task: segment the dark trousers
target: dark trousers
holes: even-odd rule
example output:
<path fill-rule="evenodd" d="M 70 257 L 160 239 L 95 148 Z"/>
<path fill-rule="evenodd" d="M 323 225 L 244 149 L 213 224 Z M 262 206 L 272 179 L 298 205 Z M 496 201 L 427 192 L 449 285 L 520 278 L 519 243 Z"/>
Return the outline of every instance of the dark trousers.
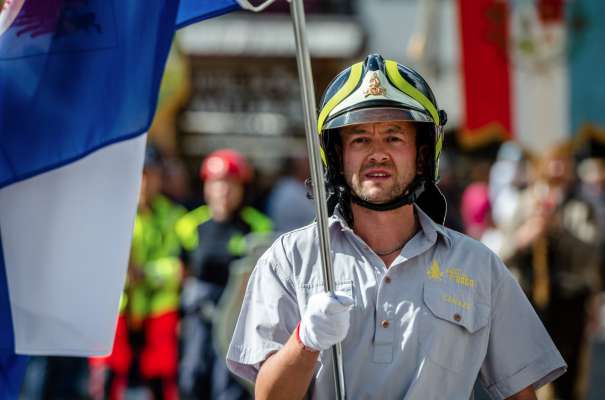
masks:
<path fill-rule="evenodd" d="M 577 399 L 575 392 L 576 386 L 579 379 L 581 370 L 580 360 L 582 348 L 586 341 L 585 332 L 587 321 L 587 314 L 586 305 L 589 298 L 589 294 L 581 294 L 573 297 L 565 298 L 553 296 L 547 308 L 541 315 L 545 326 L 547 330 L 564 359 L 568 365 L 568 371 L 552 383 L 554 387 L 557 398 L 563 400 L 573 400 Z"/>

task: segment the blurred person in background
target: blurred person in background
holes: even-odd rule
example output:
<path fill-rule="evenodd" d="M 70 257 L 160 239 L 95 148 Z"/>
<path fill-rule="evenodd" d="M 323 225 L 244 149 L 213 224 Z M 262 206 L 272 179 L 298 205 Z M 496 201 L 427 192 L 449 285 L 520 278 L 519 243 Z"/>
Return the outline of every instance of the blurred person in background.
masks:
<path fill-rule="evenodd" d="M 578 166 L 578 174 L 581 182 L 580 189 L 582 195 L 594 208 L 596 212 L 600 232 L 605 232 L 605 160 L 598 158 L 588 158 L 581 161 Z M 605 253 L 605 235 L 601 235 L 601 249 Z M 605 257 L 602 257 L 601 271 L 602 279 L 604 279 L 605 269 L 603 265 Z"/>
<path fill-rule="evenodd" d="M 600 218 L 604 218 L 605 214 L 605 160 L 601 158 L 588 158 L 581 161 L 578 166 L 578 174 L 581 181 L 581 189 L 582 193 L 585 197 L 593 202 L 599 209 Z"/>
<path fill-rule="evenodd" d="M 193 208 L 200 203 L 194 204 L 191 188 L 190 177 L 185 164 L 181 159 L 175 157 L 171 157 L 164 160 L 163 165 L 163 179 L 162 192 L 171 200 L 189 210 L 193 209 Z"/>
<path fill-rule="evenodd" d="M 578 175 L 580 179 L 580 190 L 584 198 L 593 206 L 596 211 L 600 235 L 600 243 L 599 247 L 601 252 L 600 275 L 602 284 L 605 280 L 605 233 L 605 192 L 605 160 L 594 156 L 585 159 L 578 163 Z M 599 320 L 595 319 L 592 331 L 595 339 L 592 354 L 595 360 L 591 362 L 592 367 L 590 373 L 591 378 L 590 381 L 596 381 L 596 386 L 593 382 L 590 385 L 592 391 L 599 387 L 600 379 L 598 373 L 602 374 L 603 362 L 603 356 L 605 353 L 605 292 L 601 287 L 601 292 L 596 298 L 593 311 L 595 315 L 599 315 Z"/>
<path fill-rule="evenodd" d="M 178 399 L 177 377 L 178 355 L 178 341 L 177 337 L 180 281 L 182 276 L 182 266 L 179 256 L 181 247 L 175 229 L 176 222 L 185 214 L 185 210 L 162 195 L 162 158 L 155 147 L 149 144 L 146 150 L 138 207 L 135 221 L 126 286 L 120 304 L 120 312 L 113 352 L 109 357 L 91 360 L 94 369 L 98 375 L 99 365 L 109 368 L 106 397 L 113 399 L 123 399 L 129 387 L 144 387 L 156 399 Z M 99 393 L 99 385 L 91 381 L 93 396 Z"/>
<path fill-rule="evenodd" d="M 230 149 L 223 149 L 210 153 L 200 167 L 200 178 L 204 185 L 203 191 L 206 204 L 191 211 L 178 221 L 177 230 L 186 252 L 185 256 L 188 276 L 183 284 L 182 305 L 184 316 L 181 331 L 183 350 L 179 381 L 180 389 L 184 398 L 207 399 L 244 399 L 250 397 L 246 389 L 231 376 L 225 365 L 224 356 L 216 354 L 212 338 L 212 326 L 214 310 L 228 282 L 232 262 L 246 255 L 246 235 L 253 233 L 263 234 L 272 231 L 272 223 L 264 214 L 245 204 L 245 189 L 252 179 L 252 169 L 242 154 Z"/>
<path fill-rule="evenodd" d="M 492 217 L 492 210 L 489 192 L 489 187 L 486 183 L 480 182 L 474 182 L 469 185 L 462 194 L 461 203 L 461 213 L 465 228 L 464 233 L 480 241 L 497 254 L 499 254 L 505 239 L 502 231 L 495 226 Z"/>
<path fill-rule="evenodd" d="M 502 144 L 499 149 L 496 160 L 490 169 L 489 178 L 489 198 L 491 206 L 492 217 L 496 226 L 502 226 L 507 224 L 515 213 L 521 191 L 527 187 L 528 183 L 528 156 L 521 146 L 517 142 L 509 141 Z"/>
<path fill-rule="evenodd" d="M 291 157 L 287 159 L 284 169 L 285 175 L 278 180 L 273 189 L 268 200 L 267 211 L 269 216 L 273 222 L 275 231 L 282 233 L 307 225 L 312 222 L 315 217 L 315 210 L 313 202 L 307 195 L 308 191 L 305 182 L 309 175 L 309 169 L 308 158 L 306 156 Z"/>
<path fill-rule="evenodd" d="M 592 317 L 589 313 L 593 297 L 600 288 L 599 266 L 600 262 L 600 235 L 596 213 L 593 207 L 579 195 L 574 180 L 574 172 L 570 148 L 564 145 L 553 148 L 546 153 L 537 166 L 536 179 L 520 195 L 518 205 L 505 234 L 509 239 L 503 245 L 500 255 L 516 274 L 522 286 L 568 364 L 568 373 L 553 383 L 557 399 L 583 399 L 582 372 L 581 356 L 587 344 L 586 328 Z"/>
<path fill-rule="evenodd" d="M 480 240 L 482 236 L 491 224 L 490 207 L 488 187 L 485 183 L 479 182 L 473 182 L 464 191 L 461 198 L 461 214 L 464 225 L 465 233 L 475 239 Z"/>

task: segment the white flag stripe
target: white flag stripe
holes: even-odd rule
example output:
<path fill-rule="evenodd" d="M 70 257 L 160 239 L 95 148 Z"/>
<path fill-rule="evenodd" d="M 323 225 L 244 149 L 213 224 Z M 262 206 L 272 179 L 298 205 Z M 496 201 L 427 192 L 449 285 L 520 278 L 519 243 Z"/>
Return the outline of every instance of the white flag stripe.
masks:
<path fill-rule="evenodd" d="M 512 127 L 516 139 L 527 148 L 539 155 L 554 145 L 559 144 L 570 137 L 569 95 L 567 65 L 565 49 L 566 32 L 563 23 L 540 24 L 535 8 L 516 6 L 520 8 L 512 17 L 510 23 L 512 35 L 511 42 L 511 56 L 510 71 L 511 75 Z M 533 19 L 530 31 L 524 31 L 520 26 L 522 21 L 521 15 Z"/>
<path fill-rule="evenodd" d="M 0 192 L 0 225 L 14 328 L 15 350 L 19 354 L 72 355 L 83 356 L 108 354 L 111 350 L 114 335 L 120 296 L 124 283 L 133 225 L 140 185 L 146 135 L 141 136 L 103 148 L 74 163 L 4 188 Z"/>
<path fill-rule="evenodd" d="M 547 66 L 544 71 L 537 71 L 529 70 L 518 67 L 512 70 L 513 80 L 513 114 L 515 131 L 517 140 L 529 149 L 540 154 L 552 146 L 561 143 L 570 136 L 569 129 L 568 81 L 566 65 L 562 62 Z"/>

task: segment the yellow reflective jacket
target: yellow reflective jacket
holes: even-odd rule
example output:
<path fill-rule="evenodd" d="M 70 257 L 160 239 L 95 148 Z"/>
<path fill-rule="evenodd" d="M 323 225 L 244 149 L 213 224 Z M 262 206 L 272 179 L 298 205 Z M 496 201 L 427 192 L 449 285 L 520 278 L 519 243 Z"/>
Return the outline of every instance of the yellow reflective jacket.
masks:
<path fill-rule="evenodd" d="M 131 251 L 131 268 L 139 268 L 141 279 L 134 282 L 127 282 L 126 290 L 121 302 L 121 311 L 128 311 L 129 316 L 135 323 L 141 321 L 147 316 L 155 316 L 168 312 L 177 310 L 179 305 L 179 290 L 181 279 L 181 263 L 179 257 L 181 246 L 175 227 L 176 223 L 186 213 L 185 209 L 159 194 L 152 202 L 150 211 L 146 212 L 138 211 L 135 220 Z"/>

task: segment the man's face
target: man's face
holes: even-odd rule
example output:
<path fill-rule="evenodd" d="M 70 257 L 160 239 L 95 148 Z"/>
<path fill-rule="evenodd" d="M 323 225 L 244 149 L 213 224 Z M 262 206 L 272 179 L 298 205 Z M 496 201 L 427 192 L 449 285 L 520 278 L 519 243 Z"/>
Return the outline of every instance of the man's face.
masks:
<path fill-rule="evenodd" d="M 220 221 L 228 219 L 239 207 L 242 203 L 244 191 L 243 185 L 238 180 L 231 178 L 224 178 L 220 179 L 207 180 L 204 185 L 204 196 L 206 201 L 212 212 L 213 218 Z"/>
<path fill-rule="evenodd" d="M 572 176 L 572 166 L 570 158 L 563 155 L 555 154 L 548 154 L 543 162 L 543 169 L 544 179 L 553 186 L 558 186 L 565 187 L 571 182 Z"/>
<path fill-rule="evenodd" d="M 345 127 L 341 129 L 341 137 L 343 149 L 343 168 L 346 181 L 356 196 L 363 200 L 373 203 L 386 203 L 401 196 L 415 177 L 417 172 L 416 163 L 417 150 L 416 145 L 416 127 L 413 123 L 405 121 L 393 121 L 362 124 Z"/>

